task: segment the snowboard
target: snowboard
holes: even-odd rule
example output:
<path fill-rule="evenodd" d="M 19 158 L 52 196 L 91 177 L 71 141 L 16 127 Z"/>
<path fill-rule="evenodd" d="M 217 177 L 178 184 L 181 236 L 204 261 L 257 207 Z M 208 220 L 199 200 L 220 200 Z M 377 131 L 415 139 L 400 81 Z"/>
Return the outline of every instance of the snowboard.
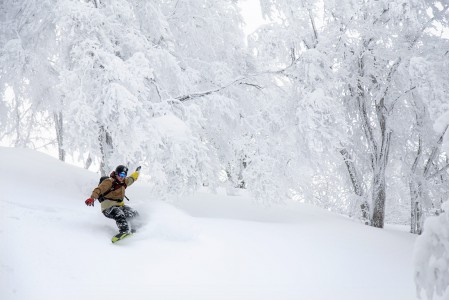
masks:
<path fill-rule="evenodd" d="M 120 233 L 116 234 L 116 235 L 112 237 L 111 241 L 113 242 L 111 243 L 115 243 L 121 240 L 130 236 L 132 236 L 132 233 Z"/>

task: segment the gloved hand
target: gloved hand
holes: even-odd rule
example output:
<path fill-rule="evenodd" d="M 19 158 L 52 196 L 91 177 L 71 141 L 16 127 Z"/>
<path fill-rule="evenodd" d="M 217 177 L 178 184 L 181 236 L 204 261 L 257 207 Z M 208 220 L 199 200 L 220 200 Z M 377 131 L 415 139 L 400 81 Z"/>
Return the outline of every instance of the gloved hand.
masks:
<path fill-rule="evenodd" d="M 134 179 L 135 182 L 137 180 L 139 176 L 139 172 L 135 171 L 137 172 L 133 172 L 130 176 L 131 177 Z"/>
<path fill-rule="evenodd" d="M 85 202 L 86 205 L 89 206 L 94 206 L 94 199 L 90 198 L 88 198 Z"/>
<path fill-rule="evenodd" d="M 135 172 L 134 172 L 130 175 L 134 180 L 135 181 L 138 179 L 140 170 L 141 168 L 141 166 L 140 166 L 138 167 L 137 167 Z"/>

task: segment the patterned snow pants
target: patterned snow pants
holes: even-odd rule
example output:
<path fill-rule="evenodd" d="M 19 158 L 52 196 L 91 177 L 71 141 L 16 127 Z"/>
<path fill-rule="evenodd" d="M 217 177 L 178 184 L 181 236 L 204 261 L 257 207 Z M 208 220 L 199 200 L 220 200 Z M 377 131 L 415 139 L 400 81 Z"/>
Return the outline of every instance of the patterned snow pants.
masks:
<path fill-rule="evenodd" d="M 127 232 L 128 232 L 135 227 L 132 221 L 131 220 L 139 215 L 137 211 L 128 206 L 124 205 L 125 206 L 113 206 L 103 211 L 104 216 L 115 220 L 118 227 L 120 231 L 120 233 Z M 128 223 L 128 219 L 129 220 L 131 224 Z"/>

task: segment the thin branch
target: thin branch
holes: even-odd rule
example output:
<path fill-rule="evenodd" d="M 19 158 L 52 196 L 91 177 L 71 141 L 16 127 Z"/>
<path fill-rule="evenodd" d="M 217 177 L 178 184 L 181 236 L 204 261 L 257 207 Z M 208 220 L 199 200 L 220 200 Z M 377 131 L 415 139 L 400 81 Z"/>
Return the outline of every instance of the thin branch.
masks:
<path fill-rule="evenodd" d="M 412 173 L 415 173 L 416 168 L 422 155 L 422 139 L 421 135 L 419 135 L 418 144 L 418 148 L 416 156 L 413 164 L 411 170 L 412 168 Z"/>
<path fill-rule="evenodd" d="M 409 49 L 412 49 L 422 35 L 422 34 L 433 21 L 435 21 L 435 19 L 441 15 L 443 15 L 449 9 L 449 5 L 447 5 L 443 10 L 439 12 L 434 14 L 435 15 L 424 24 L 423 25 L 420 30 L 411 43 L 409 47 Z"/>
<path fill-rule="evenodd" d="M 440 175 L 445 172 L 449 169 L 449 164 L 448 164 L 442 168 L 434 173 L 435 174 L 432 174 L 426 177 L 427 181 L 429 179 L 431 179 L 435 177 Z"/>
<path fill-rule="evenodd" d="M 398 101 L 401 97 L 407 94 L 417 88 L 415 87 L 417 86 L 415 86 L 411 88 L 400 95 L 394 100 L 393 101 L 389 109 L 388 108 L 388 112 L 391 112 L 394 108 L 394 107 Z"/>
<path fill-rule="evenodd" d="M 254 87 L 259 90 L 261 90 L 264 88 L 261 86 L 256 84 L 244 82 L 238 83 L 241 85 L 246 85 Z"/>
<path fill-rule="evenodd" d="M 171 19 L 176 13 L 177 8 L 179 3 L 179 1 L 180 0 L 176 1 L 173 11 L 168 17 L 167 15 L 167 19 Z"/>
<path fill-rule="evenodd" d="M 379 20 L 380 22 L 380 20 L 383 16 L 385 14 L 389 11 L 389 7 L 387 8 L 385 8 L 382 12 L 378 18 L 376 18 L 376 19 L 373 23 L 374 26 Z"/>
<path fill-rule="evenodd" d="M 308 13 L 310 20 L 313 32 L 314 40 L 314 49 L 318 43 L 318 35 L 315 23 L 313 18 L 312 13 L 310 8 L 308 8 Z"/>
<path fill-rule="evenodd" d="M 179 102 L 183 102 L 197 98 L 203 97 L 226 89 L 235 84 L 241 84 L 243 80 L 247 80 L 247 77 L 242 77 L 244 78 L 239 78 L 234 80 L 226 85 L 223 86 L 215 89 L 203 92 L 188 94 L 189 95 L 179 96 L 174 99 L 181 101 Z"/>
<path fill-rule="evenodd" d="M 267 74 L 281 74 L 288 77 L 288 74 L 282 74 L 293 65 L 291 65 L 283 69 L 275 71 L 267 71 L 238 78 L 223 86 L 207 91 L 189 94 L 181 96 L 176 97 L 173 99 L 183 102 L 194 99 L 203 97 L 211 94 L 216 93 L 229 88 L 230 87 L 237 84 L 240 85 L 247 85 L 255 88 L 259 90 L 263 90 L 263 87 L 254 83 L 245 82 L 250 78 L 260 76 Z M 297 62 L 296 61 L 291 64 Z"/>
<path fill-rule="evenodd" d="M 292 63 L 296 60 L 295 47 L 293 47 L 295 46 L 291 47 L 291 61 Z"/>
<path fill-rule="evenodd" d="M 402 59 L 400 56 L 393 65 L 390 70 L 389 74 L 387 75 L 386 82 L 387 84 L 384 92 L 380 100 L 381 101 L 383 101 L 387 95 L 389 89 L 391 84 L 391 80 L 394 73 L 395 73 L 399 66 L 402 60 Z"/>
<path fill-rule="evenodd" d="M 418 108 L 418 104 L 414 97 L 412 97 L 411 100 L 415 108 L 414 110 L 415 114 L 416 121 L 416 125 L 419 131 L 418 132 L 418 147 L 415 159 L 411 169 L 411 173 L 415 174 L 418 164 L 422 156 L 423 151 L 422 150 L 423 148 L 422 135 L 421 133 L 423 125 L 423 119 L 422 115 L 423 115 L 422 110 Z"/>
<path fill-rule="evenodd" d="M 161 94 L 160 89 L 156 82 L 153 78 L 149 78 L 151 79 L 147 79 L 150 83 L 154 85 L 157 93 L 159 97 L 159 100 L 162 101 L 162 97 Z"/>
<path fill-rule="evenodd" d="M 428 159 L 425 166 L 424 171 L 424 176 L 427 177 L 430 170 L 430 167 L 435 158 L 438 151 L 443 141 L 444 137 L 445 134 L 449 127 L 449 125 L 447 125 L 440 136 L 436 144 L 433 148 L 431 154 Z"/>

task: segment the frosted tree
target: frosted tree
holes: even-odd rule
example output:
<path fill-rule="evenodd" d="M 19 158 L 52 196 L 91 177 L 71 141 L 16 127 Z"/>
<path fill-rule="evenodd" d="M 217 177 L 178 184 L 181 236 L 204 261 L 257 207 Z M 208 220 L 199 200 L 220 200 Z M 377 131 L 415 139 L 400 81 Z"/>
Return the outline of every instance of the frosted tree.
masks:
<path fill-rule="evenodd" d="M 441 57 L 447 56 L 448 41 L 440 37 L 437 32 L 428 30 L 448 23 L 446 14 L 448 7 L 440 6 L 436 3 L 433 5 L 429 5 L 428 14 L 421 27 L 415 26 L 415 34 L 410 45 L 420 51 L 411 53 L 398 70 L 404 78 L 408 78 L 411 88 L 406 93 L 406 107 L 401 111 L 408 111 L 412 112 L 413 117 L 405 153 L 399 153 L 405 157 L 404 164 L 406 170 L 404 177 L 409 178 L 409 186 L 411 206 L 411 233 L 421 233 L 425 215 L 433 214 L 440 209 L 441 203 L 447 200 L 448 178 L 446 171 L 448 167 L 447 150 L 442 146 L 449 122 L 446 116 L 448 110 L 446 93 L 448 89 L 447 64 L 446 60 L 441 61 Z"/>
<path fill-rule="evenodd" d="M 288 98 L 287 108 L 280 114 L 267 113 L 282 123 L 280 128 L 290 131 L 282 140 L 284 145 L 289 143 L 292 148 L 275 149 L 286 153 L 288 165 L 299 164 L 288 172 L 290 187 L 303 194 L 302 198 L 320 205 L 327 206 L 338 187 L 343 184 L 342 179 L 337 173 L 328 171 L 337 167 L 340 153 L 335 149 L 341 149 L 341 143 L 345 142 L 347 127 L 343 112 L 343 103 L 339 96 L 339 83 L 334 70 L 333 32 L 326 32 L 316 26 L 318 5 L 311 1 L 261 1 L 265 14 L 275 19 L 275 22 L 260 29 L 252 36 L 249 44 L 252 50 L 263 63 L 258 71 L 272 77 L 270 89 L 274 99 Z M 284 168 L 285 162 L 278 164 Z M 299 177 L 303 180 L 295 180 Z"/>
<path fill-rule="evenodd" d="M 275 185 L 285 190 L 293 189 L 295 194 L 303 200 L 326 206 L 332 194 L 338 189 L 333 185 L 342 180 L 341 176 L 333 176 L 334 172 L 327 172 L 335 168 L 338 154 L 335 150 L 345 138 L 346 127 L 341 101 L 337 95 L 338 83 L 332 70 L 332 47 L 325 36 L 319 37 L 319 29 L 315 24 L 315 11 L 317 7 L 312 1 L 261 1 L 266 15 L 276 20 L 271 24 L 264 26 L 250 37 L 249 45 L 260 64 L 255 72 L 259 82 L 272 105 L 276 103 L 280 108 L 270 108 L 264 112 L 271 125 L 265 131 L 275 145 L 270 145 L 268 152 L 275 165 L 274 169 L 281 171 L 273 177 Z M 321 44 L 317 41 L 321 38 Z"/>
<path fill-rule="evenodd" d="M 244 42 L 242 32 L 242 21 L 235 1 L 171 1 L 171 5 L 165 6 L 162 10 L 167 17 L 167 22 L 170 35 L 164 30 L 158 45 L 168 47 L 180 62 L 183 72 L 191 85 L 177 95 L 173 95 L 178 106 L 183 108 L 176 111 L 178 117 L 182 119 L 200 138 L 219 161 L 222 169 L 226 169 L 229 181 L 236 186 L 244 186 L 243 171 L 247 163 L 248 154 L 245 148 L 252 135 L 251 131 L 246 121 L 255 110 L 252 100 L 251 92 L 258 89 L 253 84 L 252 80 L 245 77 L 248 69 L 244 47 Z"/>
<path fill-rule="evenodd" d="M 155 189 L 168 190 L 177 194 L 195 189 L 202 185 L 218 186 L 218 173 L 225 170 L 232 185 L 250 188 L 258 197 L 274 201 L 287 195 L 350 214 L 359 214 L 366 222 L 378 227 L 384 226 L 386 204 L 399 208 L 399 201 L 387 201 L 387 192 L 402 200 L 411 196 L 412 230 L 419 233 L 423 210 L 435 210 L 444 199 L 447 176 L 446 110 L 447 78 L 445 61 L 441 62 L 446 44 L 436 30 L 447 26 L 447 7 L 445 3 L 426 1 L 316 1 L 262 0 L 263 13 L 276 21 L 263 27 L 250 38 L 248 55 L 243 42 L 241 19 L 236 1 L 192 1 L 94 0 L 90 1 L 60 0 L 52 2 L 27 0 L 22 2 L 4 1 L 1 6 L 2 22 L 7 29 L 1 33 L 1 75 L 2 92 L 13 91 L 11 100 L 3 101 L 2 135 L 13 139 L 15 144 L 29 146 L 53 126 L 57 130 L 49 142 L 58 144 L 61 160 L 68 154 L 80 153 L 87 166 L 93 161 L 100 163 L 102 174 L 106 173 L 117 163 L 144 163 L 154 174 Z"/>
<path fill-rule="evenodd" d="M 53 17 L 51 1 L 5 1 L 1 2 L 0 9 L 2 30 L 0 34 L 0 83 L 2 94 L 7 90 L 12 94 L 12 100 L 4 104 L 8 107 L 2 135 L 8 137 L 16 146 L 36 148 L 51 142 L 44 138 L 42 133 L 51 130 L 51 123 L 52 114 L 48 112 L 55 102 L 55 95 L 52 88 L 57 82 L 58 72 L 55 66 L 52 54 L 55 46 L 55 28 L 52 21 Z"/>
<path fill-rule="evenodd" d="M 391 2 L 387 1 L 365 2 L 353 1 L 342 3 L 327 0 L 321 4 L 314 1 L 261 1 L 265 14 L 275 18 L 276 22 L 261 29 L 253 37 L 257 43 L 255 50 L 259 57 L 281 67 L 275 74 L 288 77 L 298 90 L 323 91 L 309 106 L 317 111 L 320 106 L 330 108 L 329 103 L 334 105 L 331 111 L 340 111 L 337 99 L 343 101 L 347 126 L 340 126 L 339 131 L 334 131 L 337 141 L 320 139 L 326 145 L 340 152 L 343 157 L 353 190 L 360 202 L 362 217 L 377 227 L 383 227 L 385 219 L 386 194 L 389 183 L 387 179 L 389 163 L 400 158 L 409 137 L 410 122 L 414 122 L 414 97 L 425 92 L 429 85 L 416 85 L 420 78 L 410 69 L 410 61 L 420 59 L 430 66 L 437 61 L 426 46 L 430 48 L 441 40 L 430 29 L 437 23 L 447 25 L 446 15 L 447 7 L 438 2 L 410 1 Z M 313 57 L 316 61 L 307 68 L 300 69 L 308 57 Z M 310 94 L 302 93 L 299 98 L 303 104 Z M 320 73 L 327 75 L 320 86 Z M 311 129 L 311 133 L 315 134 L 321 131 Z M 330 160 L 330 164 L 335 166 L 338 162 Z M 303 78 L 317 78 L 313 81 L 308 81 Z M 307 111 L 306 116 L 314 115 Z M 333 101 L 326 102 L 327 97 Z M 431 99 L 424 104 L 429 105 Z M 347 137 L 341 135 L 342 130 Z"/>
<path fill-rule="evenodd" d="M 132 134 L 124 134 L 126 128 L 137 128 L 138 117 L 137 112 L 141 106 L 136 96 L 138 88 L 142 88 L 142 77 L 149 76 L 149 66 L 143 54 L 126 52 L 126 39 L 133 35 L 125 33 L 124 21 L 129 21 L 132 25 L 132 20 L 127 19 L 130 13 L 125 4 L 116 7 L 113 5 L 97 7 L 99 3 L 84 3 L 77 1 L 59 1 L 56 10 L 61 12 L 56 21 L 58 25 L 58 41 L 61 51 L 60 59 L 63 70 L 61 77 L 61 83 L 58 87 L 60 98 L 67 107 L 63 122 L 65 129 L 67 146 L 71 149 L 76 149 L 83 153 L 88 152 L 95 157 L 101 157 L 101 167 L 102 175 L 109 171 L 114 163 L 113 152 L 128 160 L 130 156 L 123 153 L 129 148 L 123 147 L 115 151 L 116 145 L 126 145 L 125 141 L 120 143 L 117 139 L 123 140 L 129 137 L 132 138 Z M 120 8 L 121 15 L 114 15 L 110 12 Z M 84 133 L 81 137 L 80 132 Z"/>
<path fill-rule="evenodd" d="M 412 135 L 416 136 L 416 140 L 411 139 L 408 147 L 409 155 L 414 159 L 410 169 L 409 180 L 409 185 L 411 201 L 411 232 L 421 234 L 424 220 L 426 214 L 434 214 L 440 209 L 441 203 L 447 200 L 449 184 L 448 175 L 446 171 L 449 167 L 447 155 L 442 148 L 444 137 L 448 129 L 448 124 L 442 130 L 440 127 L 440 135 L 432 134 L 434 132 L 433 128 L 427 128 L 435 122 L 429 120 L 429 116 L 428 107 L 419 104 L 417 100 L 414 104 L 416 115 L 416 123 L 413 128 Z"/>
<path fill-rule="evenodd" d="M 414 88 L 410 82 L 410 75 L 403 66 L 407 63 L 422 33 L 422 25 L 428 21 L 425 14 L 418 14 L 424 3 L 409 2 L 398 8 L 395 3 L 355 3 L 357 13 L 351 16 L 345 7 L 335 11 L 333 15 L 343 31 L 341 46 L 344 50 L 342 60 L 343 69 L 348 83 L 343 89 L 349 110 L 355 112 L 354 116 L 360 126 L 361 131 L 353 136 L 354 142 L 352 150 L 358 152 L 357 156 L 362 159 L 366 150 L 369 155 L 363 159 L 370 167 L 369 171 L 371 175 L 369 186 L 371 190 L 371 221 L 373 226 L 382 228 L 385 220 L 385 214 L 387 183 L 386 179 L 392 145 L 392 136 L 399 137 L 404 128 L 400 121 L 406 123 L 407 119 L 398 116 L 399 111 L 398 107 L 406 108 L 407 97 Z M 357 31 L 356 39 L 350 37 Z M 359 140 L 360 133 L 364 138 Z"/>
<path fill-rule="evenodd" d="M 31 13 L 36 2 L 28 1 L 22 5 L 12 2 L 1 6 L 6 22 L 15 23 L 15 15 L 31 28 L 35 24 L 41 23 L 47 26 L 45 39 L 36 39 L 36 32 L 29 32 L 30 40 L 38 41 L 28 47 L 31 56 L 37 56 L 36 61 L 49 62 L 45 65 L 53 67 L 53 74 L 38 71 L 36 78 L 19 74 L 12 79 L 14 67 L 27 60 L 20 57 L 13 30 L 2 36 L 2 42 L 9 47 L 3 47 L 1 59 L 10 62 L 10 69 L 2 68 L 2 80 L 12 86 L 17 99 L 36 100 L 28 94 L 21 96 L 20 91 L 29 83 L 38 86 L 48 86 L 47 91 L 52 97 L 49 105 L 42 108 L 42 114 L 49 116 L 46 122 L 40 115 L 36 120 L 36 128 L 43 128 L 43 124 L 52 124 L 57 128 L 56 135 L 62 160 L 66 152 L 83 154 L 87 167 L 93 160 L 100 161 L 103 175 L 116 163 L 142 161 L 160 171 L 176 191 L 196 186 L 200 183 L 216 180 L 216 174 L 225 163 L 218 160 L 226 155 L 218 154 L 219 148 L 206 121 L 215 119 L 217 111 L 202 109 L 201 104 L 186 100 L 212 93 L 212 101 L 229 104 L 240 93 L 220 90 L 230 90 L 242 61 L 235 58 L 235 50 L 242 51 L 237 45 L 241 45 L 244 40 L 235 41 L 235 34 L 239 34 L 239 26 L 220 17 L 222 13 L 233 13 L 232 22 L 238 17 L 235 2 L 208 4 L 176 2 L 150 3 L 146 1 L 91 1 L 61 0 L 43 7 L 49 12 L 45 16 Z M 186 138 L 180 139 L 171 136 L 170 124 L 165 124 L 164 120 L 178 120 L 186 126 Z M 26 105 L 19 102 L 17 110 L 37 114 L 37 105 L 27 109 Z M 198 45 L 191 43 L 191 39 L 200 40 L 197 35 L 208 36 L 209 41 Z M 185 18 L 193 21 L 187 32 L 179 25 Z M 25 130 L 9 122 L 8 126 L 22 136 Z M 39 46 L 51 46 L 39 56 L 33 52 Z M 238 118 L 238 109 L 229 113 L 228 117 Z M 51 79 L 51 84 L 41 84 Z M 212 21 L 216 23 L 211 26 L 206 25 Z M 179 160 L 173 160 L 173 152 Z M 174 163 L 166 163 L 171 158 Z"/>

